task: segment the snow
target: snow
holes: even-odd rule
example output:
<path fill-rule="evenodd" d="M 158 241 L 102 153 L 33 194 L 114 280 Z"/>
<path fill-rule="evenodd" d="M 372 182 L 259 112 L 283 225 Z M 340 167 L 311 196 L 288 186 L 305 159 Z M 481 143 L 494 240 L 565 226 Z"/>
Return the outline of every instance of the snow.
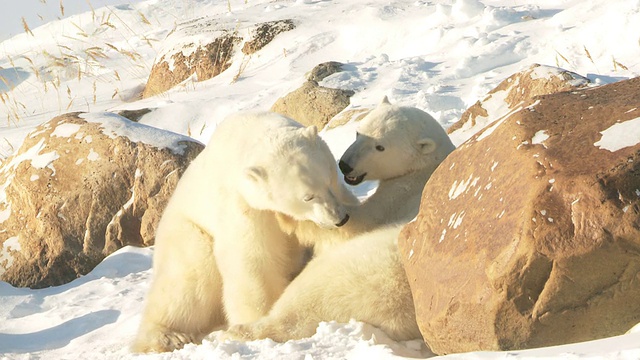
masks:
<path fill-rule="evenodd" d="M 80 117 L 89 122 L 100 124 L 103 129 L 103 133 L 111 138 L 122 136 L 127 138 L 134 142 L 140 142 L 161 148 L 170 148 L 174 153 L 183 154 L 186 146 L 180 142 L 192 141 L 192 139 L 183 135 L 167 132 L 163 132 L 153 128 L 134 123 L 116 114 L 106 113 L 90 113 L 80 114 Z M 90 160 L 96 160 L 95 155 L 90 154 Z"/>
<path fill-rule="evenodd" d="M 306 72 L 323 61 L 343 61 L 345 70 L 322 80 L 321 85 L 355 90 L 349 109 L 369 108 L 386 96 L 394 103 L 421 108 L 429 113 L 446 128 L 460 118 L 461 114 L 507 77 L 536 63 L 560 67 L 588 77 L 596 86 L 637 76 L 640 70 L 638 40 L 640 29 L 640 2 L 624 0 L 430 0 L 190 0 L 140 0 L 42 1 L 30 0 L 1 3 L 6 21 L 0 21 L 0 150 L 0 157 L 6 158 L 19 148 L 30 130 L 59 114 L 77 111 L 90 112 L 83 118 L 102 124 L 105 135 L 127 137 L 180 153 L 180 142 L 189 136 L 205 144 L 223 117 L 240 110 L 269 109 L 278 98 L 301 86 Z M 321 323 L 314 337 L 280 344 L 268 341 L 218 343 L 214 338 L 169 354 L 136 356 L 129 353 L 127 345 L 136 332 L 150 278 L 153 248 L 141 249 L 126 247 L 106 258 L 93 272 L 66 285 L 40 290 L 18 289 L 0 281 L 0 359 L 210 359 L 381 359 L 426 358 L 432 356 L 416 342 L 396 343 L 374 328 L 356 321 L 347 324 Z M 242 69 L 243 54 L 236 55 L 230 68 L 213 79 L 200 82 L 194 76 L 164 94 L 140 100 L 140 95 L 155 59 L 170 51 L 187 51 L 216 31 L 245 29 L 253 23 L 290 18 L 296 21 L 297 29 L 278 35 L 271 44 L 249 58 Z M 622 336 L 585 343 L 523 351 L 466 353 L 439 357 L 449 359 L 540 358 L 605 359 L 640 359 L 640 331 Z M 484 139 L 517 108 L 507 108 L 504 90 L 483 101 L 486 110 L 499 118 L 480 117 L 451 136 L 457 146 L 490 125 L 476 140 Z M 640 124 L 637 119 L 621 122 L 602 132 L 602 139 L 593 145 L 612 152 L 640 142 Z M 354 122 L 321 133 L 337 157 L 354 139 Z M 14 169 L 21 161 L 30 161 L 33 167 L 48 167 L 57 155 L 39 143 L 3 168 Z M 106 111 L 146 109 L 152 110 L 138 121 L 176 134 L 172 135 L 149 130 L 140 137 L 133 136 L 136 125 Z M 478 186 L 479 179 L 470 178 L 454 184 L 449 194 L 453 199 L 477 185 L 476 192 L 492 189 L 492 182 Z M 68 123 L 53 129 L 54 136 L 93 140 Z M 365 182 L 354 190 L 363 199 L 375 191 L 376 182 Z M 17 237 L 3 243 L 0 262 L 10 260 L 7 250 L 16 249 Z M 534 70 L 533 77 L 549 77 L 553 72 L 547 67 Z M 530 142 L 544 144 L 546 133 L 540 131 Z M 451 227 L 463 221 L 463 211 L 451 219 Z M 23 15 L 33 34 L 25 34 L 21 22 Z M 96 158 L 94 152 L 79 159 L 78 163 Z M 4 200 L 4 191 L 12 176 L 0 188 L 0 200 Z M 1 212 L 0 219 L 8 217 L 9 207 Z"/>
<path fill-rule="evenodd" d="M 613 152 L 614 152 L 626 147 L 633 146 L 640 143 L 640 118 L 637 118 L 617 123 L 605 130 L 601 132 L 602 136 L 600 140 L 593 144 L 594 146 Z"/>
<path fill-rule="evenodd" d="M 549 137 L 549 136 L 546 131 L 547 130 L 538 130 L 534 135 L 531 140 L 531 144 L 541 144 L 546 147 L 544 144 L 544 140 L 545 142 Z"/>

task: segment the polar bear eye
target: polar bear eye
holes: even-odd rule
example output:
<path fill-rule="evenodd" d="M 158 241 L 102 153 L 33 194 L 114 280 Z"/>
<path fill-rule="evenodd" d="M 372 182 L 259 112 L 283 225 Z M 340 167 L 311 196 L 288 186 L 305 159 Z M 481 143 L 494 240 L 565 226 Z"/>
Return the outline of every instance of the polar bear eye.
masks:
<path fill-rule="evenodd" d="M 385 149 L 382 145 L 378 145 L 374 148 L 376 148 L 376 150 L 381 151 L 381 152 L 385 150 Z"/>
<path fill-rule="evenodd" d="M 313 195 L 306 195 L 303 199 L 304 202 L 308 202 L 314 199 L 316 197 Z"/>

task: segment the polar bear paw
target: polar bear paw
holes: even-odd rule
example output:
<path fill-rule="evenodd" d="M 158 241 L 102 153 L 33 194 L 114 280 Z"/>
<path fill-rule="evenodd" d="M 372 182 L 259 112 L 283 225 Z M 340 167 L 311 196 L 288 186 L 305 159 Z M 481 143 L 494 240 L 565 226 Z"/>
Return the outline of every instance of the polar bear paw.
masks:
<path fill-rule="evenodd" d="M 260 339 L 264 338 L 259 336 L 255 328 L 252 324 L 239 324 L 230 326 L 226 331 L 221 332 L 218 336 L 218 341 L 232 340 L 247 341 Z"/>
<path fill-rule="evenodd" d="M 193 343 L 198 344 L 202 341 L 197 336 L 191 335 L 185 333 L 168 330 L 164 331 L 153 331 L 146 334 L 143 337 L 136 340 L 132 347 L 132 351 L 136 353 L 155 353 L 168 352 L 183 348 L 186 344 Z"/>

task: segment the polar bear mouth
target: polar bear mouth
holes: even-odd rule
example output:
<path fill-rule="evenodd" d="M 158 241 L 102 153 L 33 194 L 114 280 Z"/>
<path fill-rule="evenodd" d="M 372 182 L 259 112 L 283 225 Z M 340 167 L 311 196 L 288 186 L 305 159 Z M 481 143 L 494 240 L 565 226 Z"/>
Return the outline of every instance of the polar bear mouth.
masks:
<path fill-rule="evenodd" d="M 344 178 L 345 182 L 349 185 L 356 185 L 361 183 L 364 179 L 367 174 L 365 173 L 359 176 L 353 176 L 345 175 Z"/>

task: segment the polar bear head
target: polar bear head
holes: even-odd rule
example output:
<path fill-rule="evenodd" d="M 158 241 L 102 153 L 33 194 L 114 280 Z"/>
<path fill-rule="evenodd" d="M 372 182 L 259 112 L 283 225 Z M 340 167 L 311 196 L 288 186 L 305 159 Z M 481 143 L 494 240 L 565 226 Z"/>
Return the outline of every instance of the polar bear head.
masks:
<path fill-rule="evenodd" d="M 355 185 L 365 180 L 383 180 L 392 179 L 425 169 L 435 169 L 455 147 L 444 130 L 436 120 L 425 112 L 416 108 L 391 105 L 386 96 L 380 104 L 358 123 L 356 141 L 348 148 L 340 159 L 339 166 L 348 184 Z"/>
<path fill-rule="evenodd" d="M 261 154 L 259 162 L 244 169 L 243 189 L 245 199 L 253 208 L 274 211 L 299 221 L 310 220 L 325 228 L 339 227 L 345 224 L 349 218 L 346 207 L 358 203 L 350 191 L 338 180 L 336 161 L 325 142 L 319 137 L 315 126 L 307 127 L 290 127 L 273 135 L 270 150 Z"/>

